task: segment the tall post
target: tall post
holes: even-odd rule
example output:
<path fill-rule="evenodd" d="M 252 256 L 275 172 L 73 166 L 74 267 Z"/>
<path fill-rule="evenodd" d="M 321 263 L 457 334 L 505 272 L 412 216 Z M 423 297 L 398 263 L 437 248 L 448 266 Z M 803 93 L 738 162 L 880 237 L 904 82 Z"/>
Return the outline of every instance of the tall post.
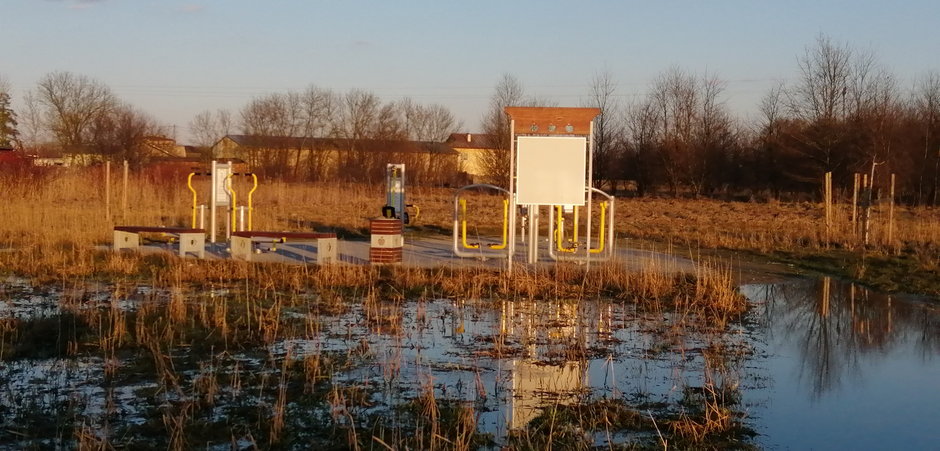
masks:
<path fill-rule="evenodd" d="M 869 243 L 870 221 L 871 212 L 872 188 L 873 180 L 869 179 L 868 174 L 863 174 L 862 179 L 862 195 L 863 199 L 862 210 L 862 233 L 863 243 L 866 247 Z"/>
<path fill-rule="evenodd" d="M 591 236 L 592 230 L 592 220 L 593 212 L 592 208 L 593 192 L 590 188 L 593 188 L 593 161 L 594 139 L 593 133 L 594 129 L 594 123 L 593 118 L 589 124 L 589 132 L 587 136 L 587 176 L 586 174 L 587 185 L 585 190 L 587 210 L 586 227 L 586 242 L 585 246 L 586 270 L 589 272 L 592 255 L 590 251 L 592 247 Z"/>
<path fill-rule="evenodd" d="M 831 239 L 832 217 L 832 213 L 831 209 L 832 205 L 832 190 L 831 179 L 832 173 L 826 171 L 824 181 L 824 208 L 826 231 L 826 245 L 828 246 Z"/>
<path fill-rule="evenodd" d="M 889 246 L 893 246 L 894 240 L 893 234 L 894 228 L 894 216 L 895 196 L 895 192 L 896 174 L 892 173 L 891 176 L 890 194 L 889 201 L 889 208 L 888 231 L 887 238 Z"/>
<path fill-rule="evenodd" d="M 216 243 L 216 217 L 217 195 L 216 177 L 217 171 L 216 167 L 217 163 L 214 159 L 211 163 L 210 175 L 211 173 L 210 202 L 210 243 Z"/>
<path fill-rule="evenodd" d="M 851 222 L 853 229 L 853 234 L 856 238 L 858 235 L 858 217 L 857 215 L 858 199 L 860 180 L 860 174 L 854 172 L 853 177 L 853 188 L 852 209 Z"/>
<path fill-rule="evenodd" d="M 507 271 L 511 276 L 513 265 L 513 260 L 515 252 L 516 236 L 516 227 L 517 207 L 515 191 L 515 167 L 516 161 L 515 154 L 516 148 L 515 123 L 515 119 L 510 119 L 510 161 L 509 184 L 510 201 L 509 210 L 509 247 L 507 261 Z"/>
<path fill-rule="evenodd" d="M 127 213 L 128 184 L 129 174 L 129 165 L 126 159 L 123 162 L 123 178 L 122 201 L 122 219 L 126 219 Z"/>
<path fill-rule="evenodd" d="M 105 176 L 104 180 L 105 194 L 105 199 L 106 217 L 109 222 L 111 220 L 110 199 L 110 161 L 105 162 Z"/>

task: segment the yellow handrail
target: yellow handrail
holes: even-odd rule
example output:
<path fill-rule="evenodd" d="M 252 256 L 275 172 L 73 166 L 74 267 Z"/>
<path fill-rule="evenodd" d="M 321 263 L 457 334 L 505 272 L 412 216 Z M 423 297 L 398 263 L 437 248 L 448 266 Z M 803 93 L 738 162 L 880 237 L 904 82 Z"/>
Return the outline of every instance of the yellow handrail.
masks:
<path fill-rule="evenodd" d="M 508 216 L 509 202 L 506 198 L 503 201 L 504 206 L 503 217 L 502 240 L 501 244 L 497 245 L 490 245 L 489 247 L 494 250 L 500 250 L 505 249 L 508 244 Z"/>
<path fill-rule="evenodd" d="M 192 222 L 192 228 L 194 229 L 196 228 L 197 214 L 197 192 L 192 186 L 191 182 L 195 172 L 188 174 L 187 185 L 189 189 L 193 194 Z"/>
<path fill-rule="evenodd" d="M 237 231 L 236 214 L 237 202 L 236 197 L 236 193 L 232 185 L 232 180 L 231 182 L 232 175 L 230 174 L 226 176 L 225 182 L 225 186 L 227 190 L 231 196 L 231 203 L 230 207 L 231 213 L 231 231 Z"/>
<path fill-rule="evenodd" d="M 251 174 L 253 181 L 253 185 L 252 189 L 248 192 L 248 207 L 247 230 L 252 232 L 252 213 L 253 211 L 252 196 L 258 186 L 257 176 L 253 172 Z M 234 195 L 233 197 L 233 204 L 234 202 Z"/>
<path fill-rule="evenodd" d="M 576 252 L 576 246 L 569 248 L 564 247 L 563 242 L 563 238 L 564 234 L 563 227 L 564 222 L 562 208 L 561 206 L 556 206 L 556 246 L 557 250 L 563 252 L 572 253 Z M 575 235 L 575 240 L 577 239 L 577 235 Z"/>
<path fill-rule="evenodd" d="M 466 222 L 466 199 L 460 199 L 461 211 L 461 216 L 462 244 L 465 248 L 472 249 L 478 249 L 480 245 L 476 244 L 471 244 L 473 245 L 467 243 Z"/>
<path fill-rule="evenodd" d="M 605 228 L 606 210 L 608 206 L 608 202 L 601 202 L 600 207 L 601 207 L 599 225 L 599 235 L 598 248 L 593 248 L 589 250 L 590 253 L 597 254 L 603 252 L 605 244 Z"/>

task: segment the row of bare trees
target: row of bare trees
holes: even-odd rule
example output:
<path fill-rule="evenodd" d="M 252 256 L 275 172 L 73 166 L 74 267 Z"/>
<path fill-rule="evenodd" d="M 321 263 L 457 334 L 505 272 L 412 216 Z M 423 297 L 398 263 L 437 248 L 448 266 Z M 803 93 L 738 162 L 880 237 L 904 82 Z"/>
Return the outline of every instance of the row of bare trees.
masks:
<path fill-rule="evenodd" d="M 375 145 L 362 145 L 364 141 L 381 141 L 391 143 L 402 141 L 441 142 L 461 126 L 446 107 L 434 104 L 422 105 L 409 99 L 393 102 L 385 102 L 373 93 L 357 89 L 342 93 L 312 86 L 299 92 L 274 93 L 252 99 L 239 111 L 237 128 L 241 134 L 259 137 L 306 137 L 310 140 L 280 140 L 288 147 L 259 150 L 249 155 L 249 164 L 258 171 L 270 176 L 300 179 L 316 179 L 322 175 L 325 153 L 309 153 L 316 139 L 329 138 L 332 143 L 347 146 L 341 150 L 338 165 L 346 169 L 343 174 L 356 180 L 378 172 L 374 167 L 379 163 L 363 165 L 374 160 L 371 149 Z M 199 145 L 208 149 L 221 137 L 231 133 L 236 126 L 231 114 L 225 111 L 206 111 L 197 115 L 189 126 Z"/>
<path fill-rule="evenodd" d="M 19 147 L 27 146 L 34 150 L 40 150 L 52 143 L 63 153 L 81 155 L 97 155 L 107 159 L 124 159 L 137 163 L 143 153 L 143 137 L 160 133 L 158 123 L 149 115 L 122 101 L 103 83 L 85 76 L 66 72 L 54 72 L 46 75 L 37 83 L 36 89 L 26 94 L 23 108 L 15 114 L 9 113 L 16 118 L 12 123 L 17 129 L 11 133 Z"/>
<path fill-rule="evenodd" d="M 759 116 L 744 120 L 733 118 L 723 101 L 724 85 L 715 75 L 696 76 L 677 68 L 670 68 L 655 79 L 647 93 L 631 104 L 621 103 L 610 73 L 596 75 L 586 104 L 603 110 L 595 125 L 595 184 L 615 190 L 622 181 L 633 181 L 638 194 L 667 190 L 674 194 L 706 195 L 762 192 L 771 196 L 798 193 L 816 194 L 824 173 L 834 172 L 836 185 L 851 189 L 854 173 L 866 173 L 875 180 L 875 187 L 886 187 L 891 173 L 898 174 L 900 194 L 911 203 L 938 205 L 940 181 L 940 73 L 927 73 L 906 93 L 872 52 L 861 52 L 820 35 L 798 60 L 798 77 L 791 85 L 777 84 L 761 99 Z"/>
<path fill-rule="evenodd" d="M 851 187 L 854 172 L 870 174 L 876 188 L 885 186 L 890 173 L 898 174 L 899 192 L 909 203 L 940 204 L 940 73 L 930 72 L 906 90 L 872 52 L 860 51 L 822 35 L 797 58 L 796 77 L 790 84 L 781 83 L 768 91 L 760 101 L 758 116 L 735 118 L 724 103 L 725 85 L 715 74 L 696 75 L 675 66 L 658 75 L 646 93 L 626 104 L 609 71 L 596 74 L 583 104 L 602 110 L 595 123 L 594 183 L 616 191 L 631 185 L 637 193 L 668 192 L 673 194 L 710 195 L 732 193 L 763 193 L 770 195 L 817 193 L 824 173 L 833 172 L 836 187 Z M 195 116 L 189 127 L 197 145 L 207 148 L 229 133 L 267 137 L 305 137 L 355 141 L 368 140 L 441 142 L 462 126 L 444 105 L 419 105 L 408 99 L 388 103 L 369 91 L 355 89 L 341 93 L 313 86 L 302 91 L 270 94 L 251 99 L 238 113 L 205 111 Z M 85 76 L 56 71 L 42 78 L 25 99 L 25 107 L 15 115 L 9 108 L 9 96 L 0 99 L 0 127 L 14 128 L 4 133 L 8 141 L 39 143 L 52 141 L 65 152 L 103 155 L 107 158 L 141 160 L 141 137 L 161 133 L 152 117 L 120 101 L 107 86 Z M 493 148 L 483 156 L 482 166 L 494 182 L 505 183 L 509 175 L 509 123 L 502 109 L 507 106 L 552 106 L 553 102 L 528 95 L 520 81 L 506 74 L 498 82 L 481 122 Z M 259 153 L 252 165 L 277 176 L 307 179 L 318 171 L 303 171 L 300 147 Z M 340 166 L 356 167 L 361 159 L 352 151 Z"/>

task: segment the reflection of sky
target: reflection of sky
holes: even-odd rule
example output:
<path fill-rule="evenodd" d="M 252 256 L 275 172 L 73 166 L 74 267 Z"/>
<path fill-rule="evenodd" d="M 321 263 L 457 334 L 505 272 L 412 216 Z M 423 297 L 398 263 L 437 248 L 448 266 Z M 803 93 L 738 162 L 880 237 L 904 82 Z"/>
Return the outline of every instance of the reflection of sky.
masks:
<path fill-rule="evenodd" d="M 832 281 L 828 317 L 822 318 L 822 282 L 807 280 L 773 286 L 745 286 L 741 290 L 758 304 L 756 311 L 758 321 L 766 327 L 756 331 L 757 341 L 765 341 L 760 350 L 767 355 L 754 363 L 771 379 L 768 391 L 745 392 L 746 400 L 758 404 L 752 411 L 762 437 L 759 442 L 771 448 L 807 449 L 813 448 L 866 449 L 935 449 L 940 438 L 937 426 L 940 415 L 940 358 L 937 333 L 938 311 L 927 304 L 886 298 L 857 289 L 854 304 L 847 287 Z M 802 322 L 793 324 L 794 317 Z"/>
<path fill-rule="evenodd" d="M 316 314 L 321 332 L 284 339 L 270 348 L 276 356 L 289 352 L 294 358 L 325 352 L 344 354 L 363 363 L 333 377 L 345 385 L 367 388 L 375 402 L 358 412 L 397 416 L 400 411 L 381 407 L 410 401 L 430 385 L 438 398 L 472 401 L 478 413 L 478 430 L 504 437 L 508 429 L 533 419 L 543 406 L 604 397 L 622 397 L 630 401 L 677 402 L 686 387 L 701 387 L 706 376 L 724 378 L 740 388 L 748 416 L 746 422 L 760 433 L 759 445 L 774 449 L 842 448 L 847 449 L 931 449 L 939 443 L 940 389 L 940 311 L 935 304 L 880 296 L 831 281 L 793 280 L 784 283 L 741 287 L 754 306 L 743 325 L 733 325 L 725 332 L 704 336 L 678 324 L 671 313 L 644 314 L 628 303 L 523 301 L 472 302 L 441 300 L 350 305 L 346 312 L 333 316 Z M 22 366 L 0 368 L 0 380 L 10 387 L 80 392 L 101 377 L 101 371 L 66 373 Z M 742 350 L 745 357 L 708 362 L 702 350 L 715 345 Z M 0 301 L 9 311 L 30 292 L 8 283 L 7 298 Z M 169 293 L 134 290 L 133 302 L 168 299 Z M 0 393 L 0 409 L 17 407 L 10 397 L 18 389 Z M 709 363 L 725 366 L 728 375 L 706 370 Z M 302 317 L 310 313 L 301 310 L 284 313 Z M 80 298 L 97 299 L 97 294 L 82 293 Z"/>

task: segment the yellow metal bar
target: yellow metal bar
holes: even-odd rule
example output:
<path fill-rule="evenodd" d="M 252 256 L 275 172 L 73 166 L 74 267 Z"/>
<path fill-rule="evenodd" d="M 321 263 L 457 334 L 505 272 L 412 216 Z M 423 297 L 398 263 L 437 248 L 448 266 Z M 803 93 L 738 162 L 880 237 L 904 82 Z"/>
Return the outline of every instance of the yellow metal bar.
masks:
<path fill-rule="evenodd" d="M 462 240 L 462 244 L 465 248 L 472 249 L 476 249 L 480 247 L 477 243 L 472 245 L 467 243 L 467 235 L 466 230 L 467 226 L 466 215 L 466 199 L 460 199 L 461 211 L 461 220 Z"/>
<path fill-rule="evenodd" d="M 192 220 L 192 228 L 195 229 L 197 225 L 196 223 L 197 219 L 197 192 L 193 187 L 191 183 L 193 177 L 196 173 L 189 173 L 187 180 L 187 185 L 189 189 L 193 195 Z"/>
<path fill-rule="evenodd" d="M 577 247 L 577 245 L 579 238 L 579 209 L 576 205 L 573 208 L 573 236 L 572 241 L 574 245 L 573 247 Z"/>
<path fill-rule="evenodd" d="M 226 176 L 225 184 L 227 189 L 231 196 L 231 203 L 230 207 L 231 213 L 231 231 L 237 231 L 236 214 L 236 208 L 237 204 L 236 197 L 236 193 L 232 185 L 232 175 L 230 174 Z"/>
<path fill-rule="evenodd" d="M 502 201 L 504 205 L 503 214 L 502 243 L 498 245 L 490 245 L 490 249 L 498 250 L 505 249 L 508 244 L 508 218 L 509 202 L 506 198 Z"/>
<path fill-rule="evenodd" d="M 252 189 L 248 192 L 248 207 L 247 230 L 252 232 L 252 214 L 253 208 L 252 197 L 258 186 L 257 176 L 252 172 L 253 185 Z"/>
<path fill-rule="evenodd" d="M 557 219 L 556 220 L 556 247 L 558 251 L 570 253 L 576 252 L 576 247 L 566 248 L 563 244 L 564 236 L 564 232 L 563 230 L 564 226 L 563 211 L 562 206 L 556 206 Z"/>
<path fill-rule="evenodd" d="M 601 208 L 600 214 L 599 229 L 599 235 L 598 248 L 593 248 L 588 251 L 591 253 L 597 254 L 603 252 L 605 244 L 605 228 L 606 210 L 608 206 L 608 202 L 601 202 L 600 206 Z"/>

